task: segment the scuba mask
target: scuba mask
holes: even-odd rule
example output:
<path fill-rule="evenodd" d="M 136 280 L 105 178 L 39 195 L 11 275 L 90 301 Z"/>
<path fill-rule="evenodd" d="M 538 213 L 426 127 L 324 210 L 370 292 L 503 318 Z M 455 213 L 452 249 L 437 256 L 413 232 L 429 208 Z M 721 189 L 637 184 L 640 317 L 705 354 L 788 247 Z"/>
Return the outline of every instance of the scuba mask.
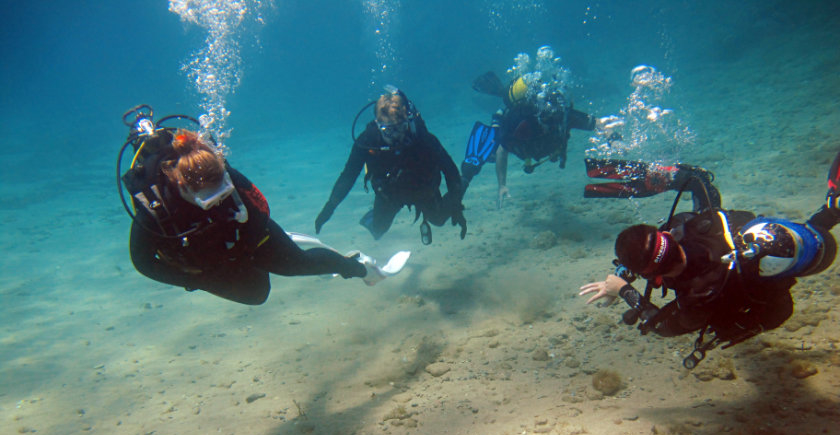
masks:
<path fill-rule="evenodd" d="M 389 145 L 402 139 L 407 131 L 409 130 L 409 120 L 393 123 L 383 123 L 379 121 L 375 121 L 377 126 L 384 141 Z"/>
<path fill-rule="evenodd" d="M 399 141 L 403 135 L 416 133 L 417 129 L 416 124 L 416 120 L 421 117 L 412 101 L 408 99 L 404 92 L 392 85 L 388 85 L 384 86 L 384 95 L 396 95 L 401 97 L 406 106 L 406 120 L 394 123 L 382 123 L 376 120 L 375 107 L 374 110 L 374 120 L 382 138 L 387 146 L 383 147 L 367 144 L 359 144 L 357 141 L 358 137 L 355 134 L 355 127 L 359 118 L 366 109 L 376 104 L 377 100 L 371 101 L 361 108 L 355 117 L 351 127 L 351 137 L 355 145 L 367 148 L 373 151 L 383 151 L 393 149 L 392 144 L 399 145 Z"/>
<path fill-rule="evenodd" d="M 539 92 L 535 99 L 535 105 L 537 108 L 539 122 L 544 126 L 551 128 L 558 126 L 562 128 L 566 124 L 568 113 L 570 106 L 565 97 L 561 92 Z"/>
<path fill-rule="evenodd" d="M 205 188 L 195 191 L 188 186 L 179 186 L 179 192 L 182 198 L 188 202 L 201 208 L 206 211 L 218 205 L 234 192 L 235 188 L 228 173 L 225 172 L 223 180 L 218 186 Z"/>

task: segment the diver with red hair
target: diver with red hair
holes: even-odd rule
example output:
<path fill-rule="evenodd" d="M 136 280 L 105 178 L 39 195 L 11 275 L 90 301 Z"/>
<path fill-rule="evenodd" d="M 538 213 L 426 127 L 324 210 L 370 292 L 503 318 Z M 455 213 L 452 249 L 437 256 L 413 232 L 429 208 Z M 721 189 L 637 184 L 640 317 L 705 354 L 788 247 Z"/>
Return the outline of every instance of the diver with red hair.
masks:
<path fill-rule="evenodd" d="M 150 107 L 139 106 L 126 113 L 124 120 L 133 129 L 119 156 L 130 143 L 136 151 L 131 168 L 121 177 L 127 191 L 131 193 L 134 212 L 122 201 L 133 219 L 130 236 L 130 257 L 138 272 L 157 281 L 186 288 L 189 292 L 199 289 L 236 302 L 252 305 L 262 304 L 268 297 L 270 289 L 269 273 L 287 276 L 337 274 L 345 278 L 359 277 L 372 285 L 386 276 L 370 258 L 358 253 L 354 256 L 343 256 L 314 238 L 284 231 L 269 215 L 269 204 L 256 186 L 241 173 L 229 165 L 220 151 L 209 141 L 190 130 L 160 127 L 165 118 L 154 125 Z M 298 244 L 315 246 L 305 251 Z M 136 116 L 134 122 L 127 119 L 130 115 Z M 191 119 L 180 114 L 173 117 Z"/>

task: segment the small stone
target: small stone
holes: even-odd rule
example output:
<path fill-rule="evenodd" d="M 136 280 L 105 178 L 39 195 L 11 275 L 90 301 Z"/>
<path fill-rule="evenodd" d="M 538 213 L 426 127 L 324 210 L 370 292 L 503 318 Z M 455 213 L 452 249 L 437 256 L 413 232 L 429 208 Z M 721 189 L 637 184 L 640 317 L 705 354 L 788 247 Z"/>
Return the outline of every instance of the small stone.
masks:
<path fill-rule="evenodd" d="M 251 395 L 246 398 L 246 402 L 250 404 L 251 403 L 266 396 L 266 394 L 262 393 L 256 393 Z"/>
<path fill-rule="evenodd" d="M 545 250 L 549 249 L 557 245 L 557 235 L 551 231 L 543 231 L 533 238 L 530 242 L 530 247 L 534 249 Z"/>
<path fill-rule="evenodd" d="M 622 387 L 622 381 L 620 376 L 616 371 L 602 369 L 594 374 L 592 380 L 592 384 L 595 390 L 607 396 L 611 396 L 617 393 Z"/>
<path fill-rule="evenodd" d="M 450 371 L 450 367 L 447 363 L 436 362 L 438 363 L 433 363 L 426 366 L 425 371 L 434 377 L 438 377 Z"/>
<path fill-rule="evenodd" d="M 534 351 L 532 355 L 532 359 L 536 361 L 546 361 L 550 359 L 549 355 L 547 353 L 544 349 L 538 349 Z"/>
<path fill-rule="evenodd" d="M 393 401 L 399 403 L 406 403 L 410 401 L 414 397 L 409 393 L 400 393 L 395 395 L 390 399 Z"/>
<path fill-rule="evenodd" d="M 566 394 L 561 397 L 562 402 L 573 403 L 579 403 L 584 401 L 584 398 L 580 396 L 576 395 L 568 394 Z"/>
<path fill-rule="evenodd" d="M 791 372 L 792 376 L 799 379 L 803 379 L 818 373 L 818 369 L 812 364 L 808 361 L 799 359 L 791 362 L 790 364 Z"/>

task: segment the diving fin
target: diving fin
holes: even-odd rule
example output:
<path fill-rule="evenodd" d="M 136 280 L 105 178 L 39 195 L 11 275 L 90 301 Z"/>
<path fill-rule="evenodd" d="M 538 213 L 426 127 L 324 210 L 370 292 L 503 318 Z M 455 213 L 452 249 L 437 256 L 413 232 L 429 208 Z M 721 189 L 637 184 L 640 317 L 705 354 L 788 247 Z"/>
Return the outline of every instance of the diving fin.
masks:
<path fill-rule="evenodd" d="M 647 175 L 651 165 L 645 162 L 614 159 L 601 159 L 585 158 L 585 165 L 587 176 L 591 178 L 598 178 L 618 180 L 629 180 L 644 179 Z"/>
<path fill-rule="evenodd" d="M 584 198 L 620 198 L 624 199 L 634 197 L 638 197 L 637 192 L 629 183 L 619 182 L 607 182 L 609 183 L 587 184 L 584 188 Z"/>
<path fill-rule="evenodd" d="M 610 159 L 598 159 L 586 158 L 585 163 L 587 176 L 591 178 L 601 178 L 617 181 L 600 184 L 589 184 L 585 186 L 584 198 L 614 198 L 647 197 L 661 193 L 672 187 L 672 181 L 679 170 L 678 166 L 666 166 L 637 161 Z"/>
<path fill-rule="evenodd" d="M 366 268 L 367 273 L 363 280 L 368 286 L 372 286 L 388 277 L 398 274 L 404 267 L 410 256 L 410 251 L 400 251 L 393 255 L 383 267 L 377 266 L 376 260 L 358 251 L 355 251 L 348 254 L 348 256 L 352 256 L 357 255 L 356 259 Z"/>
<path fill-rule="evenodd" d="M 504 98 L 506 94 L 507 89 L 496 74 L 492 71 L 488 71 L 475 79 L 473 82 L 472 87 L 475 91 L 490 95 Z"/>
<path fill-rule="evenodd" d="M 721 198 L 719 192 L 713 184 L 714 174 L 702 168 L 683 164 L 669 165 L 614 159 L 597 159 L 587 158 L 585 162 L 587 174 L 590 178 L 602 178 L 614 181 L 605 183 L 585 185 L 584 198 L 638 198 L 649 197 L 670 190 L 683 190 L 691 192 L 695 211 L 721 207 Z"/>
<path fill-rule="evenodd" d="M 359 224 L 366 228 L 371 234 L 375 240 L 379 240 L 384 234 L 387 228 L 383 231 L 381 230 L 377 230 L 374 226 L 374 209 L 372 208 L 360 219 Z"/>
<path fill-rule="evenodd" d="M 376 260 L 358 251 L 352 251 L 345 256 L 354 257 L 365 266 L 367 273 L 363 280 L 370 286 L 374 285 L 387 277 L 396 275 L 403 269 L 410 256 L 410 251 L 399 251 L 391 257 L 385 265 L 381 267 L 377 266 Z M 301 233 L 287 232 L 287 235 L 298 245 L 304 249 L 317 247 L 339 252 L 334 248 L 325 244 L 315 237 Z"/>
<path fill-rule="evenodd" d="M 488 126 L 478 121 L 475 123 L 467 143 L 465 154 L 464 162 L 475 167 L 481 167 L 486 161 L 495 162 L 495 154 L 498 144 L 496 140 L 497 132 L 498 128 Z"/>

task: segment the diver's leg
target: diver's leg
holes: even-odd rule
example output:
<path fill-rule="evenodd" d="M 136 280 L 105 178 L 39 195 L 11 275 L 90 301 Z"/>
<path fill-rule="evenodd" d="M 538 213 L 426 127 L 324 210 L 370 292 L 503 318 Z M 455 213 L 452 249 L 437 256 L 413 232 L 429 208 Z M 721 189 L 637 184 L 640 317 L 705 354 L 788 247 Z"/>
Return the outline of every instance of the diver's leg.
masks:
<path fill-rule="evenodd" d="M 827 232 L 840 222 L 840 153 L 838 153 L 829 171 L 828 178 L 828 189 L 825 202 L 821 207 L 819 211 L 813 215 L 808 221 L 809 224 L 819 227 Z"/>
<path fill-rule="evenodd" d="M 820 210 L 810 217 L 807 223 L 813 226 L 816 226 L 827 232 L 840 222 L 840 209 L 830 208 L 824 205 L 820 209 Z"/>
<path fill-rule="evenodd" d="M 494 157 L 498 144 L 496 140 L 496 136 L 498 131 L 498 126 L 487 126 L 480 122 L 476 122 L 474 125 L 467 143 L 464 159 L 461 164 L 462 188 L 464 192 L 474 176 L 478 175 L 483 165 L 488 161 L 495 161 Z"/>
<path fill-rule="evenodd" d="M 465 193 L 471 181 L 474 177 L 480 173 L 482 167 L 484 162 L 477 166 L 473 164 L 463 161 L 461 164 L 461 177 L 462 189 L 464 193 Z"/>
<path fill-rule="evenodd" d="M 287 276 L 338 274 L 345 278 L 358 277 L 364 277 L 367 272 L 364 266 L 356 260 L 342 255 L 329 249 L 321 248 L 301 249 L 276 222 L 270 219 L 268 223 L 270 234 L 269 239 L 257 249 L 254 255 L 254 262 L 256 267 L 275 274 Z"/>
<path fill-rule="evenodd" d="M 584 197 L 591 198 L 638 198 L 649 197 L 670 190 L 686 190 L 692 193 L 695 212 L 711 208 L 719 208 L 721 204 L 720 193 L 712 183 L 714 177 L 712 173 L 700 167 L 679 164 L 675 166 L 652 165 L 644 162 L 609 159 L 586 159 L 587 175 L 592 178 L 602 178 L 616 180 L 612 182 L 586 185 Z"/>
<path fill-rule="evenodd" d="M 556 154 L 556 158 L 552 160 L 552 162 L 557 161 L 560 169 L 564 169 L 566 164 L 567 158 L 567 154 L 568 138 L 565 138 L 560 145 Z"/>
<path fill-rule="evenodd" d="M 382 195 L 377 194 L 374 200 L 374 204 L 372 212 L 372 218 L 369 224 L 366 226 L 376 240 L 380 239 L 389 229 L 396 215 L 403 206 L 402 204 L 388 199 Z"/>
<path fill-rule="evenodd" d="M 674 180 L 670 188 L 677 191 L 685 185 L 684 189 L 691 192 L 694 205 L 694 211 L 697 212 L 713 208 L 720 208 L 721 204 L 721 199 L 719 191 L 712 183 L 714 176 L 711 172 L 699 167 L 679 164 Z"/>
<path fill-rule="evenodd" d="M 415 196 L 414 201 L 414 205 L 422 213 L 425 220 L 436 226 L 442 226 L 453 215 L 448 204 L 451 200 L 444 199 L 437 189 L 430 189 Z M 446 196 L 450 196 L 449 191 Z"/>

